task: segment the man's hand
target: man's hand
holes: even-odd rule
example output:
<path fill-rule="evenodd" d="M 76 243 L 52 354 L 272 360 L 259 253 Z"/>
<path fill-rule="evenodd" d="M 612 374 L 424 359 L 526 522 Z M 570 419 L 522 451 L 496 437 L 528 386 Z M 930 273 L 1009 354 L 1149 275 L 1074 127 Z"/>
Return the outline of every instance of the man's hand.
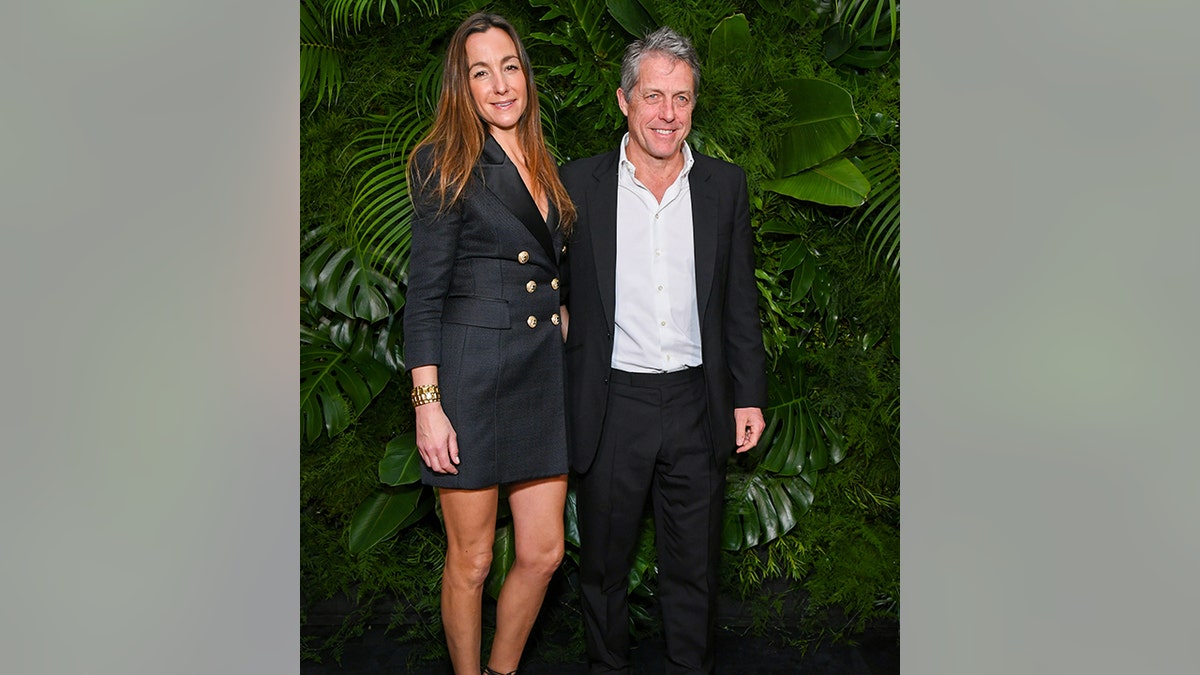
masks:
<path fill-rule="evenodd" d="M 761 408 L 734 408 L 737 453 L 743 453 L 756 446 L 765 428 L 765 422 Z"/>

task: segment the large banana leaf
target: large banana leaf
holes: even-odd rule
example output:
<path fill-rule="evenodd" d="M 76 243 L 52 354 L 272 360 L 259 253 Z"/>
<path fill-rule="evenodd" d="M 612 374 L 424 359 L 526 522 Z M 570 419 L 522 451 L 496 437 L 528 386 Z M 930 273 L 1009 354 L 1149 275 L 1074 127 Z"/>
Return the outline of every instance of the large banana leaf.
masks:
<path fill-rule="evenodd" d="M 606 5 L 609 12 L 617 22 L 623 28 L 631 35 L 639 39 L 662 25 L 662 21 L 653 10 L 652 6 L 645 5 L 638 0 L 606 0 Z"/>
<path fill-rule="evenodd" d="M 858 206 L 864 203 L 871 188 L 869 181 L 850 160 L 839 156 L 801 173 L 778 179 L 763 181 L 760 185 L 765 189 L 798 199 L 834 206 Z"/>
<path fill-rule="evenodd" d="M 745 63 L 747 59 L 747 53 L 751 45 L 749 25 L 745 15 L 739 13 L 726 18 L 714 29 L 710 37 L 708 57 L 709 64 L 713 66 L 726 65 L 740 65 Z"/>
<path fill-rule="evenodd" d="M 852 97 L 848 91 L 832 83 L 812 78 L 794 78 L 781 81 L 778 85 L 786 95 L 790 112 L 789 124 L 785 128 L 775 163 L 777 178 L 789 176 L 826 162 L 851 145 L 861 135 L 861 126 L 854 109 Z"/>
<path fill-rule="evenodd" d="M 404 527 L 415 522 L 425 515 L 432 507 L 432 500 L 426 500 L 422 506 L 421 497 L 424 487 L 418 484 L 403 487 L 390 491 L 376 493 L 361 504 L 353 516 L 349 528 L 349 551 L 353 554 L 363 553 L 381 541 L 390 537 Z"/>
<path fill-rule="evenodd" d="M 340 348 L 325 333 L 302 326 L 300 356 L 300 405 L 303 436 L 306 441 L 312 442 L 324 431 L 333 436 L 345 429 L 353 420 L 383 389 L 393 376 L 391 371 L 368 354 L 348 352 Z"/>

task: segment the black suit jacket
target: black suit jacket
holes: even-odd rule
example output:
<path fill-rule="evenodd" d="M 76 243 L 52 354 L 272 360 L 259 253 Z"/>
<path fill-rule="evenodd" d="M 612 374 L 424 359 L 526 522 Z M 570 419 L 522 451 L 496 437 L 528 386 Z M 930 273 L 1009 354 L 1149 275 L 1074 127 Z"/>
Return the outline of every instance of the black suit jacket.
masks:
<path fill-rule="evenodd" d="M 413 185 L 412 241 L 404 318 L 406 367 L 437 365 L 443 407 L 456 432 L 461 459 L 458 475 L 433 474 L 422 464 L 424 482 L 443 487 L 471 489 L 565 473 L 568 465 L 565 433 L 563 343 L 559 321 L 562 235 L 557 225 L 557 211 L 551 206 L 548 223 L 543 220 L 517 169 L 490 135 L 471 179 L 457 205 L 440 212 L 432 191 Z M 429 175 L 432 157 L 426 146 L 415 156 L 419 175 Z"/>
<path fill-rule="evenodd" d="M 754 242 L 750 227 L 746 175 L 738 166 L 693 152 L 694 163 L 688 177 L 692 203 L 697 293 L 706 394 L 712 438 L 720 467 L 736 447 L 733 410 L 738 407 L 766 407 L 767 397 L 765 362 L 754 270 Z M 568 434 L 572 470 L 586 473 L 596 453 L 605 416 L 613 345 L 616 251 L 616 210 L 619 151 L 615 151 L 568 163 L 559 172 L 577 209 L 578 217 L 563 270 L 568 284 L 565 298 L 570 320 L 566 347 Z"/>

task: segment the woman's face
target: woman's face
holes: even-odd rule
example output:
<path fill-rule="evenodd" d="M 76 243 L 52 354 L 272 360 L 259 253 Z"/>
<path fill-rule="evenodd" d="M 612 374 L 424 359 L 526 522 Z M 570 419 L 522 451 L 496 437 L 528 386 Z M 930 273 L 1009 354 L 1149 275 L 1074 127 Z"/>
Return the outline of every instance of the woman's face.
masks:
<path fill-rule="evenodd" d="M 514 42 L 504 30 L 490 28 L 484 32 L 472 34 L 467 39 L 465 45 L 468 66 L 467 77 L 477 112 L 492 131 L 514 129 L 526 108 L 526 77 Z"/>

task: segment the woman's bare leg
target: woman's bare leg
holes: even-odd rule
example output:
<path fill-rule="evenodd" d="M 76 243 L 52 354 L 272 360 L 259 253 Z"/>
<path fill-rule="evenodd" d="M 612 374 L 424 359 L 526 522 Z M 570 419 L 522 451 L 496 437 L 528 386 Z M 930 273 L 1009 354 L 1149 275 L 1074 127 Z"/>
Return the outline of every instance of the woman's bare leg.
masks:
<path fill-rule="evenodd" d="M 514 519 L 516 557 L 502 587 L 497 604 L 497 626 L 488 666 L 497 672 L 506 673 L 516 670 L 533 624 L 541 607 L 548 584 L 562 560 L 564 551 L 564 507 L 567 490 L 567 479 L 565 475 L 516 484 L 509 488 L 508 500 Z"/>
<path fill-rule="evenodd" d="M 447 548 L 443 576 L 441 602 L 442 623 L 455 675 L 478 675 L 480 671 L 482 620 L 482 589 L 491 565 L 497 510 L 498 486 L 479 490 L 439 489 L 439 495 L 447 537 Z"/>

